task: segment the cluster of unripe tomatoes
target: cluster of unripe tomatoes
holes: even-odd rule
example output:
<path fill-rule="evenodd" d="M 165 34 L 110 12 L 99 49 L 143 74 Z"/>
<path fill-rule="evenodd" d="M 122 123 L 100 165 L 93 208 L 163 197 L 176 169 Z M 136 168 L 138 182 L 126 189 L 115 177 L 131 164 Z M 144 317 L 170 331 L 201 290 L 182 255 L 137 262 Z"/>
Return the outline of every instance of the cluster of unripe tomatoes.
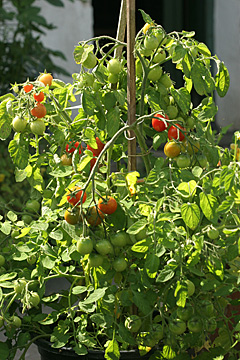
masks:
<path fill-rule="evenodd" d="M 15 131 L 21 133 L 25 131 L 28 124 L 29 124 L 29 128 L 32 133 L 39 136 L 44 134 L 46 127 L 43 117 L 44 118 L 47 114 L 46 106 L 43 103 L 45 96 L 42 91 L 37 91 L 36 87 L 51 86 L 53 78 L 51 74 L 47 73 L 43 73 L 38 77 L 37 82 L 33 84 L 29 82 L 23 85 L 23 92 L 29 95 L 27 99 L 28 104 L 31 104 L 30 109 L 30 114 L 23 109 L 19 109 L 19 114 L 15 116 L 12 122 L 12 125 Z M 15 90 L 20 91 L 15 85 Z"/>

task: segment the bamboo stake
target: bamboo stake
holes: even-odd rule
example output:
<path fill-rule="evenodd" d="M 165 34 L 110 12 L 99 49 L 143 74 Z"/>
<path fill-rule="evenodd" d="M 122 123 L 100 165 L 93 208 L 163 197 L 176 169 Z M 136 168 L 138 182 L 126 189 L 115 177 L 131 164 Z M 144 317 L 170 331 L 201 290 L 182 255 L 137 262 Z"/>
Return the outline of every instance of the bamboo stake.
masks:
<path fill-rule="evenodd" d="M 136 99 L 135 76 L 135 67 L 134 50 L 136 30 L 135 27 L 135 0 L 127 0 L 127 92 L 128 114 L 128 124 L 130 125 L 134 123 L 136 114 Z M 136 138 L 134 133 L 131 129 L 128 133 L 129 140 L 128 141 L 128 171 L 132 171 L 136 170 Z"/>
<path fill-rule="evenodd" d="M 116 39 L 122 42 L 124 42 L 125 37 L 125 33 L 127 21 L 126 4 L 127 0 L 122 0 L 121 5 L 117 32 Z M 116 48 L 114 54 L 114 58 L 120 58 L 121 56 L 122 50 L 122 46 L 120 46 Z"/>

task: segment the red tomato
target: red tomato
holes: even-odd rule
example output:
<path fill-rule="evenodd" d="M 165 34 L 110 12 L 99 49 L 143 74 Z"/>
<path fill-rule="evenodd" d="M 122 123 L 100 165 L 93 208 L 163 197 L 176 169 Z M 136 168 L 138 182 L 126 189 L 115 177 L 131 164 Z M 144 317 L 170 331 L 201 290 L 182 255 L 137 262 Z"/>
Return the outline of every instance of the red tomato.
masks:
<path fill-rule="evenodd" d="M 82 147 L 78 141 L 74 143 L 71 140 L 66 146 L 66 152 L 70 154 L 71 154 L 78 148 L 79 150 L 79 154 L 81 154 L 81 149 Z M 71 148 L 70 145 L 73 145 Z"/>
<path fill-rule="evenodd" d="M 95 164 L 97 160 L 96 157 L 93 157 L 90 161 L 90 170 L 92 170 L 92 169 Z"/>
<path fill-rule="evenodd" d="M 187 130 L 181 126 L 182 125 L 176 124 L 176 126 L 172 125 L 169 129 L 168 132 L 168 136 L 169 140 L 174 139 L 181 141 L 185 138 L 185 136 L 180 130 L 181 128 L 184 132 L 185 131 Z"/>
<path fill-rule="evenodd" d="M 88 145 L 87 144 L 87 149 L 92 151 L 92 153 L 96 156 L 98 156 L 100 154 L 104 147 L 104 145 L 98 137 L 96 137 L 97 149 L 95 149 L 91 147 Z"/>
<path fill-rule="evenodd" d="M 23 86 L 24 91 L 27 93 L 31 91 L 33 87 L 33 85 L 31 84 L 27 84 Z"/>
<path fill-rule="evenodd" d="M 70 191 L 68 196 L 67 194 L 67 200 L 71 205 L 75 206 L 80 206 L 81 202 L 80 201 L 82 194 L 83 191 L 82 191 L 80 187 L 75 187 L 71 192 Z M 85 202 L 87 197 L 86 193 L 84 193 L 82 200 L 82 205 Z"/>
<path fill-rule="evenodd" d="M 165 130 L 166 130 L 168 125 L 166 120 L 165 119 L 169 120 L 169 117 L 167 115 L 163 116 L 162 114 L 158 113 L 157 114 L 156 113 L 152 119 L 152 125 L 155 130 L 159 132 L 161 132 Z M 155 117 L 161 118 L 165 120 L 164 121 L 162 120 L 156 119 Z"/>
<path fill-rule="evenodd" d="M 44 99 L 44 93 L 42 92 L 38 93 L 40 94 L 35 93 L 34 95 L 33 93 L 34 99 L 38 102 L 42 102 Z"/>
<path fill-rule="evenodd" d="M 43 118 L 47 113 L 46 108 L 43 104 L 39 103 L 37 103 L 31 111 L 31 114 L 35 117 L 39 118 Z"/>
<path fill-rule="evenodd" d="M 107 199 L 100 198 L 98 202 L 98 206 L 101 211 L 106 214 L 112 214 L 116 211 L 117 207 L 117 203 L 115 199 L 113 197 L 109 196 L 108 195 Z"/>

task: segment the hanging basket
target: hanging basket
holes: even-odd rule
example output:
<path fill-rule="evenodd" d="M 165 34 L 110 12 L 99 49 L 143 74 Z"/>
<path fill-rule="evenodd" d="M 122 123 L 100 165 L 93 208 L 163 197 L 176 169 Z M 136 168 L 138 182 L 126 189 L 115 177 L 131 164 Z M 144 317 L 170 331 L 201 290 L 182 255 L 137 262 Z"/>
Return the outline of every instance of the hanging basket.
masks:
<path fill-rule="evenodd" d="M 41 356 L 41 360 L 86 360 L 84 359 L 93 360 L 105 360 L 104 351 L 100 350 L 89 350 L 87 355 L 78 355 L 70 348 L 64 347 L 60 349 L 52 348 L 50 342 L 44 339 L 37 339 L 36 343 L 39 352 Z M 148 360 L 153 353 L 153 351 L 151 351 L 147 354 L 143 356 L 140 356 L 139 352 L 136 348 L 136 350 L 120 351 L 120 360 Z"/>

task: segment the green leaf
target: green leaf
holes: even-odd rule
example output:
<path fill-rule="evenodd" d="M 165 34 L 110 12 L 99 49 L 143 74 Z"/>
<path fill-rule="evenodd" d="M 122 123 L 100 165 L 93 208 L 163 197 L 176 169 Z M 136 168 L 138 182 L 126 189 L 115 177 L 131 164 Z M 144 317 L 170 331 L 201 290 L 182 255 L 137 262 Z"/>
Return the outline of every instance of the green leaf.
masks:
<path fill-rule="evenodd" d="M 183 71 L 185 75 L 189 80 L 191 76 L 192 59 L 191 56 L 187 53 L 186 53 L 182 61 L 182 62 Z"/>
<path fill-rule="evenodd" d="M 154 254 L 148 254 L 146 258 L 144 267 L 147 273 L 150 278 L 154 278 L 155 277 L 157 272 L 159 268 L 160 262 L 160 260 L 158 256 Z"/>
<path fill-rule="evenodd" d="M 217 113 L 218 109 L 218 107 L 216 106 L 212 97 L 211 96 L 208 100 L 208 103 L 201 108 L 203 109 L 199 112 L 198 117 L 199 120 L 205 122 L 210 120 L 208 119 L 210 119 L 214 118 Z"/>
<path fill-rule="evenodd" d="M 216 88 L 217 92 L 220 97 L 224 97 L 226 94 L 229 88 L 230 84 L 230 78 L 229 73 L 227 68 L 222 61 L 220 64 L 218 68 L 218 71 L 215 77 L 216 84 Z"/>
<path fill-rule="evenodd" d="M 205 44 L 201 42 L 201 44 L 200 42 L 197 46 L 198 51 L 207 57 L 210 57 L 211 56 L 211 52 L 210 51 L 206 45 L 207 44 Z"/>
<path fill-rule="evenodd" d="M 200 220 L 201 214 L 200 210 L 197 204 L 193 203 L 186 203 L 188 204 L 183 204 L 181 207 L 181 213 L 183 220 L 188 227 L 193 230 L 198 226 Z"/>
<path fill-rule="evenodd" d="M 146 219 L 141 219 L 137 221 L 128 228 L 126 232 L 132 235 L 136 235 L 137 234 L 142 230 L 145 228 L 148 223 Z"/>
<path fill-rule="evenodd" d="M 147 23 L 152 24 L 153 22 L 152 18 L 145 12 L 141 9 L 138 10 L 140 11 L 144 21 Z"/>
<path fill-rule="evenodd" d="M 74 288 L 73 286 L 72 292 L 75 296 L 76 295 L 84 293 L 86 290 L 87 292 L 87 287 L 85 286 L 75 286 Z"/>
<path fill-rule="evenodd" d="M 12 272 L 10 273 L 4 274 L 0 276 L 0 282 L 8 281 L 9 280 L 13 280 L 17 275 L 17 273 L 16 272 Z"/>
<path fill-rule="evenodd" d="M 0 348 L 1 360 L 7 360 L 10 353 L 10 351 L 7 343 L 0 341 Z"/>
<path fill-rule="evenodd" d="M 105 359 L 108 360 L 116 360 L 120 359 L 120 353 L 118 343 L 115 339 L 108 341 L 108 345 L 105 351 Z"/>
<path fill-rule="evenodd" d="M 158 283 L 166 282 L 173 278 L 175 274 L 173 270 L 166 267 L 167 268 L 165 268 L 161 271 L 160 272 L 156 280 L 157 284 Z"/>
<path fill-rule="evenodd" d="M 83 301 L 82 304 L 86 304 L 85 305 L 94 303 L 102 298 L 105 294 L 107 288 L 106 287 L 104 288 L 99 288 L 95 290 L 90 294 L 88 298 Z"/>
<path fill-rule="evenodd" d="M 29 152 L 28 147 L 26 142 L 20 138 L 19 134 L 18 134 L 16 135 L 15 135 L 14 139 L 10 141 L 8 149 L 9 149 L 10 156 L 12 157 L 14 163 L 18 168 L 23 170 L 24 169 L 27 167 L 28 163 Z"/>
<path fill-rule="evenodd" d="M 106 219 L 107 223 L 111 224 L 116 230 L 120 230 L 124 228 L 126 226 L 126 222 L 127 218 L 125 212 L 122 207 L 120 203 L 118 203 L 116 211 L 112 214 L 108 215 L 108 216 Z"/>
<path fill-rule="evenodd" d="M 191 96 L 187 89 L 183 87 L 177 90 L 173 87 L 171 89 L 171 93 L 175 101 L 183 113 L 184 114 L 188 114 L 190 109 L 191 103 Z"/>
<path fill-rule="evenodd" d="M 94 114 L 96 107 L 96 102 L 94 94 L 87 90 L 84 90 L 83 92 L 82 99 L 82 103 L 83 109 L 86 114 L 90 116 L 94 115 Z"/>
<path fill-rule="evenodd" d="M 191 75 L 195 89 L 198 94 L 202 96 L 212 92 L 215 88 L 215 84 L 214 80 L 211 75 L 210 70 L 206 67 L 205 67 L 203 62 L 199 60 L 197 60 L 193 63 L 191 71 Z"/>
<path fill-rule="evenodd" d="M 46 257 L 42 257 L 42 259 L 41 259 L 43 267 L 51 270 L 52 269 L 54 268 L 56 261 L 51 259 L 49 256 L 44 256 Z"/>
<path fill-rule="evenodd" d="M 62 166 L 60 165 L 57 169 L 50 172 L 49 175 L 50 175 L 57 178 L 60 177 L 60 178 L 64 178 L 72 174 L 73 171 L 72 166 Z"/>
<path fill-rule="evenodd" d="M 118 107 L 116 105 L 115 107 L 109 110 L 106 115 L 107 120 L 106 129 L 108 136 L 111 137 L 119 130 L 120 122 L 120 112 Z"/>
<path fill-rule="evenodd" d="M 12 129 L 11 124 L 11 119 L 7 111 L 6 107 L 7 101 L 8 103 L 9 98 L 8 98 L 0 104 L 0 139 L 5 141 L 10 134 Z"/>
<path fill-rule="evenodd" d="M 149 240 L 145 239 L 143 240 L 142 240 L 134 244 L 131 249 L 132 251 L 140 253 L 146 253 L 148 251 L 149 245 Z"/>
<path fill-rule="evenodd" d="M 186 197 L 194 196 L 196 193 L 197 184 L 195 180 L 191 180 L 188 182 L 184 182 L 180 183 L 178 187 L 178 191 L 180 191 L 183 196 Z"/>
<path fill-rule="evenodd" d="M 64 7 L 64 3 L 60 0 L 46 0 L 47 2 L 55 6 L 62 7 Z"/>
<path fill-rule="evenodd" d="M 211 221 L 214 218 L 216 209 L 218 205 L 218 203 L 216 197 L 210 194 L 208 194 L 201 192 L 199 196 L 200 198 L 200 206 L 203 212 L 207 219 Z"/>
<path fill-rule="evenodd" d="M 9 235 L 11 232 L 11 225 L 9 221 L 5 221 L 4 223 L 0 224 L 1 225 L 0 229 L 5 235 Z"/>
<path fill-rule="evenodd" d="M 175 63 L 179 62 L 180 60 L 184 58 L 187 51 L 186 50 L 181 44 L 175 46 L 172 54 L 172 62 Z"/>

